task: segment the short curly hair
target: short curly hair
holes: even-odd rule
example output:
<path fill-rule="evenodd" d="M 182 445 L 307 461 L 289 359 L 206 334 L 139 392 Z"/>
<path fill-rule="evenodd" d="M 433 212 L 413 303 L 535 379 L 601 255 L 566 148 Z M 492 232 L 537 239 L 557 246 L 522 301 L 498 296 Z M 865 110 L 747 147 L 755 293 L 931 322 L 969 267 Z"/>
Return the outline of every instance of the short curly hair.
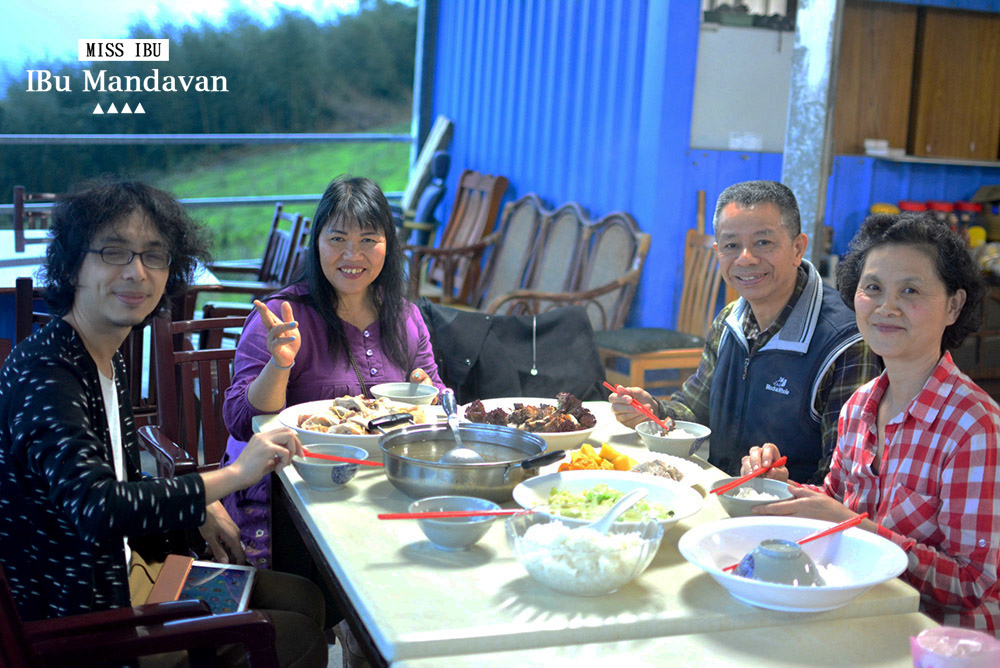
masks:
<path fill-rule="evenodd" d="M 926 213 L 905 213 L 895 214 L 874 214 L 867 217 L 850 243 L 849 253 L 839 262 L 837 269 L 837 283 L 841 298 L 854 311 L 854 299 L 867 256 L 872 249 L 887 245 L 912 245 L 931 257 L 937 274 L 944 284 L 949 295 L 953 295 L 960 289 L 966 292 L 966 300 L 955 322 L 944 330 L 941 343 L 941 351 L 958 348 L 970 334 L 978 330 L 982 321 L 986 285 L 981 273 L 964 243 L 947 225 Z"/>
<path fill-rule="evenodd" d="M 45 287 L 44 297 L 53 316 L 62 316 L 69 312 L 75 300 L 77 278 L 87 250 L 97 234 L 106 226 L 118 224 L 135 211 L 141 210 L 166 241 L 171 260 L 164 294 L 157 306 L 143 322 L 148 321 L 185 292 L 199 263 L 209 260 L 209 242 L 202 228 L 191 219 L 183 207 L 173 195 L 137 181 L 107 176 L 81 183 L 68 194 L 59 196 L 54 207 L 50 229 L 51 236 L 42 273 Z"/>

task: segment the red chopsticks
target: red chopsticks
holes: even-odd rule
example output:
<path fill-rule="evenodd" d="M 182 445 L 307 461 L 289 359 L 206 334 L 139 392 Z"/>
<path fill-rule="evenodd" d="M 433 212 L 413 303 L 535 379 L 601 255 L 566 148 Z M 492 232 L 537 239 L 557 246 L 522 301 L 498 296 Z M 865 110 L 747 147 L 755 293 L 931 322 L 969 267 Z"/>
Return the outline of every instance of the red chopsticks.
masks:
<path fill-rule="evenodd" d="M 385 520 L 422 519 L 434 519 L 457 518 L 483 516 L 490 516 L 511 515 L 533 511 L 521 509 L 502 509 L 498 510 L 477 511 L 475 510 L 465 511 L 432 511 L 409 513 L 383 513 L 377 515 L 378 519 Z"/>
<path fill-rule="evenodd" d="M 760 475 L 773 468 L 782 466 L 787 460 L 787 456 L 782 456 L 776 460 L 769 466 L 760 468 L 733 481 L 711 490 L 711 493 L 721 494 L 741 485 L 751 479 Z"/>
<path fill-rule="evenodd" d="M 632 406 L 638 411 L 656 423 L 667 433 L 673 429 L 651 412 L 648 408 L 633 397 L 623 394 L 621 395 L 628 397 Z M 617 394 L 619 394 L 618 388 L 604 380 L 604 386 L 608 389 Z"/>
<path fill-rule="evenodd" d="M 809 542 L 847 529 L 861 523 L 862 520 L 868 517 L 868 513 L 864 512 L 856 516 L 827 528 L 814 533 L 796 541 L 797 544 L 802 545 Z M 737 563 L 724 568 L 723 571 L 733 571 L 738 565 Z"/>
<path fill-rule="evenodd" d="M 314 458 L 340 462 L 347 463 L 351 463 L 369 466 L 384 467 L 383 463 L 358 459 L 347 457 L 342 457 L 311 452 L 304 448 L 303 449 L 303 455 L 308 458 Z"/>

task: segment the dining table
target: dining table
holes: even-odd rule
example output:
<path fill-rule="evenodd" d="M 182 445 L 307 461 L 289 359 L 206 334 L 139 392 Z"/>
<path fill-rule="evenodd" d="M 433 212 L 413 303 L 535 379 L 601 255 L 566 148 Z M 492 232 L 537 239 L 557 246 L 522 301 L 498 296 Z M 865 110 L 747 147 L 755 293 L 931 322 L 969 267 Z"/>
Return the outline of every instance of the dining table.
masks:
<path fill-rule="evenodd" d="M 272 504 L 294 525 L 319 573 L 373 664 L 415 667 L 476 665 L 503 660 L 515 665 L 571 665 L 595 657 L 669 666 L 671 658 L 694 665 L 912 665 L 908 637 L 938 625 L 919 611 L 919 592 L 898 578 L 879 584 L 844 606 L 823 612 L 793 613 L 755 607 L 733 597 L 707 573 L 683 559 L 677 541 L 689 528 L 728 517 L 709 490 L 727 475 L 695 454 L 690 458 L 700 469 L 694 489 L 705 497 L 700 511 L 667 527 L 656 556 L 643 574 L 611 595 L 592 597 L 571 596 L 547 589 L 528 575 L 507 544 L 503 517 L 494 521 L 485 537 L 466 552 L 444 552 L 432 546 L 415 521 L 380 521 L 377 514 L 405 512 L 413 500 L 394 487 L 379 467 L 364 467 L 343 489 L 310 489 L 290 465 L 273 474 Z M 647 451 L 635 431 L 616 422 L 608 402 L 583 402 L 597 417 L 597 425 L 586 441 L 598 448 L 604 442 L 627 455 Z M 254 417 L 256 432 L 282 426 L 275 414 Z M 517 508 L 513 501 L 501 505 Z"/>

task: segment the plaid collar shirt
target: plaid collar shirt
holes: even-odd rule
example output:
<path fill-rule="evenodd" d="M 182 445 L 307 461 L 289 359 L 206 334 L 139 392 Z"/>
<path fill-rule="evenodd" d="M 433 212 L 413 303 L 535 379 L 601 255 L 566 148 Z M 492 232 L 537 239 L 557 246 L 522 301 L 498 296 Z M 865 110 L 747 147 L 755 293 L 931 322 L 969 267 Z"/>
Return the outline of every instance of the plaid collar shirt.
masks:
<path fill-rule="evenodd" d="M 998 435 L 1000 431 L 1000 407 L 980 388 L 959 371 L 947 352 L 921 391 L 903 412 L 885 424 L 884 455 L 877 475 L 870 468 L 878 450 L 877 421 L 878 406 L 890 382 L 885 374 L 860 389 L 844 406 L 840 419 L 840 440 L 823 490 L 855 512 L 866 512 L 879 525 L 878 534 L 898 544 L 908 553 L 909 564 L 902 577 L 920 592 L 923 610 L 942 624 L 969 627 L 996 634 L 1000 633 L 997 536 L 1000 531 L 1000 472 L 998 468 Z"/>
<path fill-rule="evenodd" d="M 881 370 L 881 363 L 864 342 L 860 341 L 849 347 L 838 357 L 822 379 L 816 395 L 814 407 L 821 417 L 821 425 L 824 456 L 818 467 L 816 475 L 806 482 L 821 484 L 829 468 L 830 460 L 836 447 L 838 419 L 842 406 L 860 386 L 877 376 Z M 718 359 L 719 347 L 726 327 L 725 322 L 740 301 L 736 300 L 726 305 L 714 320 L 706 339 L 698 369 L 668 401 L 658 400 L 654 408 L 660 417 L 670 416 L 675 419 L 709 425 L 709 404 L 712 381 Z M 762 333 L 751 309 L 747 309 L 742 325 L 749 344 L 751 355 L 762 348 L 785 324 L 806 287 L 807 277 L 805 269 L 800 265 L 795 288 L 787 304 L 774 322 Z"/>

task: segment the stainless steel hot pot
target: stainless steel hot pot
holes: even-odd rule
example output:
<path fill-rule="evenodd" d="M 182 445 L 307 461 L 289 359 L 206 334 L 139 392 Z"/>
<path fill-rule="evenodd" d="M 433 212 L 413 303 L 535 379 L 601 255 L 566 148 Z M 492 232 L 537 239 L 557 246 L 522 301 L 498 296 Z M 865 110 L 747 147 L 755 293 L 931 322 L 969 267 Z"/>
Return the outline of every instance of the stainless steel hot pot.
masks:
<path fill-rule="evenodd" d="M 500 503 L 511 500 L 513 488 L 522 481 L 538 474 L 537 467 L 560 460 L 565 454 L 561 451 L 546 452 L 545 440 L 528 432 L 502 426 L 463 423 L 460 427 L 460 435 L 464 445 L 480 454 L 485 461 L 480 463 L 444 464 L 439 462 L 442 455 L 457 445 L 447 425 L 442 423 L 407 426 L 389 431 L 380 437 L 380 447 L 383 453 L 386 474 L 391 483 L 406 495 L 416 499 L 439 495 L 460 495 L 480 497 Z"/>

